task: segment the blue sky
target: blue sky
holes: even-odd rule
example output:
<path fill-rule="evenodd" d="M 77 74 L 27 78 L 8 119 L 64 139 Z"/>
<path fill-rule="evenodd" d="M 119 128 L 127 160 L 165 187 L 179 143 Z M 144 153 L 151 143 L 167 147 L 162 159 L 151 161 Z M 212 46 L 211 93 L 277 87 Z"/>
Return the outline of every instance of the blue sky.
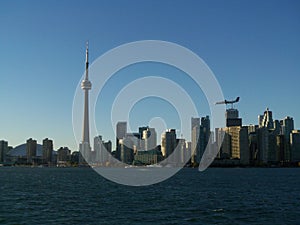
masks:
<path fill-rule="evenodd" d="M 72 106 L 74 93 L 84 71 L 85 49 L 86 40 L 90 41 L 90 58 L 91 62 L 107 51 L 122 44 L 133 41 L 153 39 L 173 42 L 188 48 L 200 56 L 213 71 L 221 86 L 224 94 L 228 99 L 241 96 L 241 102 L 237 105 L 244 124 L 257 123 L 257 115 L 262 113 L 268 107 L 272 110 L 275 118 L 281 119 L 288 115 L 294 117 L 296 128 L 300 129 L 300 105 L 298 100 L 300 79 L 300 25 L 300 5 L 299 1 L 154 1 L 12 1 L 0 1 L 0 99 L 1 103 L 0 126 L 0 139 L 8 140 L 10 145 L 15 146 L 24 142 L 30 137 L 36 138 L 39 143 L 46 137 L 53 138 L 55 147 L 67 146 L 76 151 L 77 147 L 72 128 Z M 100 129 L 106 139 L 114 139 L 109 132 Z M 117 82 L 112 87 L 115 91 L 119 87 Z M 132 112 L 138 112 L 139 104 Z M 208 113 L 204 109 L 203 116 Z"/>

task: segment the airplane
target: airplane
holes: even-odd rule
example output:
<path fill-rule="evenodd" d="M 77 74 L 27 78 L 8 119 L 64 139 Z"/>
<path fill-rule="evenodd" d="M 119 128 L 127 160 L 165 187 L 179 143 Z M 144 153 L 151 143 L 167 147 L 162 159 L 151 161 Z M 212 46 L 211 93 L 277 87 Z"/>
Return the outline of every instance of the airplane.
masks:
<path fill-rule="evenodd" d="M 234 100 L 229 101 L 227 100 L 215 103 L 216 104 L 227 104 L 225 105 L 229 104 L 233 104 L 239 102 L 240 97 L 238 97 Z"/>

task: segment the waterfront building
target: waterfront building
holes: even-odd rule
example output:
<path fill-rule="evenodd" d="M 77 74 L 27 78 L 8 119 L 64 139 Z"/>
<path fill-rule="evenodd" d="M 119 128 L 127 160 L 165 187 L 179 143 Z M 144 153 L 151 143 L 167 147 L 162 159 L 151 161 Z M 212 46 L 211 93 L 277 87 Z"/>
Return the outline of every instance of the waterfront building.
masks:
<path fill-rule="evenodd" d="M 141 150 L 141 138 L 140 133 L 126 133 L 125 138 L 130 139 L 132 140 L 133 144 L 134 151 Z"/>
<path fill-rule="evenodd" d="M 178 149 L 179 157 L 175 156 L 176 158 L 175 162 L 176 162 L 181 166 L 183 166 L 190 156 L 188 153 L 190 152 L 187 151 L 186 144 L 186 140 L 182 138 L 176 140 L 177 144 L 175 145 L 177 145 L 176 149 Z"/>
<path fill-rule="evenodd" d="M 140 150 L 144 150 L 145 148 L 145 141 L 143 139 L 143 132 L 148 129 L 148 126 L 143 126 L 145 127 L 139 127 L 138 130 L 139 128 L 140 141 L 138 149 Z"/>
<path fill-rule="evenodd" d="M 192 164 L 197 163 L 199 163 L 198 157 L 197 156 L 197 152 L 199 155 L 200 151 L 200 145 L 199 141 L 200 133 L 200 118 L 193 118 L 192 116 L 191 121 L 191 162 Z"/>
<path fill-rule="evenodd" d="M 26 151 L 27 163 L 33 163 L 33 159 L 36 157 L 37 149 L 37 141 L 32 139 L 33 138 L 31 138 L 26 141 Z"/>
<path fill-rule="evenodd" d="M 6 161 L 6 154 L 7 154 L 9 150 L 8 143 L 7 141 L 1 140 L 0 143 L 0 163 L 2 163 Z"/>
<path fill-rule="evenodd" d="M 42 155 L 43 163 L 46 163 L 50 165 L 52 161 L 53 149 L 53 141 L 47 138 L 46 137 L 43 141 L 42 151 Z"/>
<path fill-rule="evenodd" d="M 95 159 L 91 161 L 102 164 L 103 162 L 104 164 L 103 144 L 102 137 L 102 136 L 99 135 L 99 136 L 94 137 L 94 144 L 93 149 L 95 153 Z"/>
<path fill-rule="evenodd" d="M 136 165 L 151 165 L 156 164 L 162 160 L 163 158 L 161 152 L 158 148 L 155 149 L 147 151 L 137 151 L 137 152 L 134 156 L 134 160 L 133 164 Z"/>
<path fill-rule="evenodd" d="M 64 164 L 64 165 L 71 160 L 71 150 L 67 147 L 60 147 L 57 151 L 57 164 L 60 165 Z"/>
<path fill-rule="evenodd" d="M 116 158 L 120 160 L 121 159 L 120 155 L 121 157 L 121 150 L 119 141 L 124 138 L 125 138 L 125 136 L 127 132 L 127 122 L 123 122 L 125 121 L 122 122 L 118 122 L 116 126 Z"/>
<path fill-rule="evenodd" d="M 249 163 L 250 157 L 249 148 L 248 129 L 247 127 L 235 126 L 230 126 L 232 127 L 227 127 L 219 130 L 218 132 L 223 132 L 224 140 L 223 138 L 223 143 L 221 149 L 221 158 L 224 159 L 239 159 L 241 164 L 246 165 L 250 164 Z"/>
<path fill-rule="evenodd" d="M 143 131 L 143 135 L 142 137 L 144 141 L 144 150 L 151 150 L 156 148 L 157 144 L 157 135 L 155 129 L 156 128 L 150 128 L 148 127 L 147 129 Z"/>
<path fill-rule="evenodd" d="M 109 141 L 107 141 L 103 143 L 106 150 L 110 153 L 112 152 L 112 143 L 109 139 Z"/>
<path fill-rule="evenodd" d="M 279 136 L 275 134 L 277 133 L 273 131 L 275 130 L 274 129 L 270 129 L 272 130 L 269 130 L 268 145 L 268 164 L 277 164 L 279 160 L 278 153 L 278 149 L 276 147 L 276 136 Z"/>
<path fill-rule="evenodd" d="M 76 165 L 79 163 L 79 152 L 77 151 L 73 151 L 71 154 L 70 159 L 71 157 L 71 164 Z"/>
<path fill-rule="evenodd" d="M 277 135 L 276 138 L 276 150 L 278 153 L 279 162 L 282 164 L 283 164 L 289 161 L 285 146 L 286 146 L 285 140 L 286 140 L 284 135 L 282 133 L 281 135 Z"/>
<path fill-rule="evenodd" d="M 163 157 L 166 158 L 170 155 L 172 154 L 176 147 L 176 130 L 174 129 L 168 129 L 162 134 L 161 139 L 161 149 Z"/>
<path fill-rule="evenodd" d="M 264 115 L 259 116 L 259 127 L 257 131 L 258 153 L 258 161 L 262 164 L 277 164 L 279 161 L 279 150 L 277 142 L 277 137 L 282 133 L 281 128 L 282 127 L 278 120 L 273 120 L 272 111 L 270 111 L 268 107 L 264 113 Z"/>
<path fill-rule="evenodd" d="M 120 158 L 122 162 L 128 164 L 132 164 L 132 163 L 134 159 L 133 148 L 134 148 L 132 139 L 130 138 L 124 138 L 119 140 L 120 152 Z"/>
<path fill-rule="evenodd" d="M 282 130 L 282 134 L 284 135 L 285 141 L 285 147 L 286 159 L 288 162 L 291 158 L 291 148 L 290 144 L 291 140 L 290 139 L 290 135 L 294 129 L 294 121 L 292 117 L 287 116 L 287 117 L 280 121 Z"/>
<path fill-rule="evenodd" d="M 253 132 L 248 133 L 249 141 L 249 161 L 251 165 L 257 165 L 259 163 L 258 150 L 258 138 L 257 131 Z M 249 132 L 249 127 L 248 130 Z"/>
<path fill-rule="evenodd" d="M 210 128 L 210 121 L 209 116 L 205 116 L 207 117 L 202 117 L 201 120 L 200 130 L 199 139 L 199 146 L 200 144 L 199 150 L 199 154 L 197 153 L 198 162 L 200 162 L 201 159 L 206 148 L 209 143 L 210 145 L 209 141 L 211 133 Z"/>
<path fill-rule="evenodd" d="M 94 144 L 95 160 L 94 158 L 93 162 L 101 165 L 106 165 L 106 164 L 109 160 L 110 155 L 112 150 L 112 145 L 111 141 L 104 142 L 102 139 L 102 136 L 99 135 L 99 136 L 94 137 Z"/>
<path fill-rule="evenodd" d="M 269 142 L 269 129 L 266 127 L 260 127 L 257 132 L 258 148 L 258 154 L 259 162 L 263 163 L 264 164 L 268 163 Z"/>
<path fill-rule="evenodd" d="M 291 162 L 300 162 L 300 130 L 293 130 L 290 135 L 291 152 Z"/>

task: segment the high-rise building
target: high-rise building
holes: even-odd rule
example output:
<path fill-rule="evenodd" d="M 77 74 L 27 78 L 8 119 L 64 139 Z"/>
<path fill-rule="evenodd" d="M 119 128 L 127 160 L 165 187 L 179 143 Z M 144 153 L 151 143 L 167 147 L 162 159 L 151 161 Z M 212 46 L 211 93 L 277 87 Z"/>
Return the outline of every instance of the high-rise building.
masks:
<path fill-rule="evenodd" d="M 289 138 L 290 137 L 290 133 L 294 130 L 294 121 L 292 117 L 286 116 L 288 117 L 286 117 L 281 121 L 282 127 L 282 133 L 284 136 Z"/>
<path fill-rule="evenodd" d="M 286 146 L 285 141 L 286 143 L 284 135 L 280 134 L 282 135 L 277 135 L 276 138 L 276 150 L 278 154 L 278 156 L 280 163 L 284 163 L 288 161 L 287 156 L 287 155 L 285 147 Z"/>
<path fill-rule="evenodd" d="M 291 140 L 290 139 L 290 135 L 294 129 L 294 121 L 292 117 L 287 116 L 282 120 L 280 121 L 282 130 L 282 134 L 284 135 L 285 141 L 285 147 L 286 161 L 289 161 L 291 157 L 291 148 L 290 144 Z"/>
<path fill-rule="evenodd" d="M 257 130 L 257 137 L 258 157 L 258 161 L 263 164 L 270 164 L 277 163 L 279 159 L 279 157 L 278 148 L 276 143 L 277 137 L 281 132 L 281 126 L 278 120 L 273 121 L 272 111 L 270 111 L 268 107 L 263 114 L 265 115 L 260 115 L 258 116 L 259 120 L 259 127 Z"/>
<path fill-rule="evenodd" d="M 122 139 L 124 138 L 127 132 L 127 122 L 118 122 L 116 126 L 117 136 L 117 138 Z"/>
<path fill-rule="evenodd" d="M 121 152 L 120 145 L 119 141 L 124 138 L 125 138 L 125 136 L 127 132 L 127 122 L 118 122 L 116 126 L 116 158 L 120 160 L 121 159 L 120 156 Z"/>
<path fill-rule="evenodd" d="M 258 127 L 259 126 L 251 124 L 247 126 L 248 128 L 248 133 L 250 134 L 251 133 L 255 133 L 257 131 Z"/>
<path fill-rule="evenodd" d="M 282 132 L 282 128 L 279 120 L 274 120 L 274 134 L 277 135 L 281 134 Z"/>
<path fill-rule="evenodd" d="M 9 149 L 8 146 L 8 142 L 3 140 L 1 140 L 0 143 L 0 163 L 5 162 L 6 160 L 6 154 L 7 154 Z"/>
<path fill-rule="evenodd" d="M 201 120 L 200 132 L 199 141 L 200 148 L 199 149 L 199 153 L 197 153 L 198 162 L 200 162 L 201 159 L 206 148 L 209 143 L 210 135 L 211 135 L 210 126 L 210 121 L 209 116 L 205 116 L 207 117 L 202 117 Z"/>
<path fill-rule="evenodd" d="M 249 160 L 251 165 L 256 165 L 259 163 L 258 159 L 259 161 L 258 154 L 258 144 L 257 135 L 257 131 L 251 132 L 249 132 L 249 128 L 248 127 L 249 141 L 249 152 L 250 156 Z"/>
<path fill-rule="evenodd" d="M 86 50 L 85 77 L 81 84 L 81 87 L 84 91 L 84 112 L 83 125 L 83 129 L 82 142 L 81 142 L 79 147 L 80 151 L 79 163 L 82 164 L 86 164 L 89 160 L 90 154 L 91 156 L 91 151 L 89 133 L 89 90 L 91 90 L 92 85 L 88 78 L 89 60 L 88 55 L 89 57 L 89 51 L 88 44 L 87 42 Z"/>
<path fill-rule="evenodd" d="M 143 131 L 143 135 L 142 137 L 144 141 L 145 145 L 145 147 L 144 145 L 146 151 L 155 149 L 157 146 L 157 135 L 155 129 L 156 128 L 146 128 L 148 129 Z"/>
<path fill-rule="evenodd" d="M 51 164 L 52 160 L 53 148 L 53 141 L 47 138 L 43 140 L 42 152 L 43 156 L 43 163 L 46 163 Z"/>
<path fill-rule="evenodd" d="M 229 109 L 227 109 L 225 114 L 226 120 L 226 127 L 237 126 L 242 126 L 242 120 L 243 119 L 239 118 L 239 113 L 237 109 L 231 108 Z"/>
<path fill-rule="evenodd" d="M 168 157 L 172 154 L 175 149 L 177 144 L 176 141 L 176 130 L 174 129 L 168 129 L 167 131 L 162 134 L 161 141 L 161 149 L 163 157 L 167 158 Z"/>
<path fill-rule="evenodd" d="M 276 132 L 274 132 L 274 129 L 270 129 L 272 130 L 269 130 L 268 145 L 268 163 L 271 164 L 277 164 L 278 162 L 278 152 L 276 146 Z"/>
<path fill-rule="evenodd" d="M 134 149 L 134 150 L 138 151 L 136 150 L 141 150 L 140 145 L 141 140 L 140 133 L 126 133 L 125 138 L 131 139 L 133 143 Z"/>
<path fill-rule="evenodd" d="M 145 150 L 145 141 L 143 139 L 143 132 L 149 128 L 148 126 L 143 126 L 145 127 L 140 127 L 138 128 L 139 130 L 140 139 L 138 148 L 136 149 L 141 150 Z"/>
<path fill-rule="evenodd" d="M 187 160 L 187 159 L 191 156 L 186 153 L 188 153 L 186 147 L 186 140 L 182 138 L 176 140 L 177 144 L 176 149 L 177 147 L 179 151 L 177 152 L 180 154 L 178 158 L 177 157 L 176 155 L 176 162 L 180 164 L 182 166 L 184 165 Z"/>
<path fill-rule="evenodd" d="M 291 152 L 291 162 L 300 162 L 300 130 L 293 130 L 291 134 L 290 135 Z"/>
<path fill-rule="evenodd" d="M 57 163 L 60 164 L 64 164 L 71 160 L 71 150 L 68 149 L 68 147 L 60 147 L 57 151 Z"/>
<path fill-rule="evenodd" d="M 27 140 L 26 145 L 26 149 L 27 163 L 31 163 L 33 162 L 33 158 L 36 157 L 37 149 L 37 141 L 32 139 L 33 138 L 31 138 Z"/>
<path fill-rule="evenodd" d="M 94 137 L 94 143 L 93 150 L 94 150 L 96 154 L 96 158 L 95 161 L 96 163 L 100 163 L 100 164 L 104 163 L 103 146 L 102 136 L 99 135 L 99 136 Z"/>
<path fill-rule="evenodd" d="M 226 110 L 225 115 L 226 119 L 234 119 L 239 118 L 239 112 L 238 110 L 233 108 L 230 108 Z"/>
<path fill-rule="evenodd" d="M 263 117 L 265 116 L 261 115 L 258 115 L 258 125 L 259 127 L 263 127 Z"/>
<path fill-rule="evenodd" d="M 273 119 L 272 115 L 272 111 L 269 111 L 269 108 L 267 108 L 266 111 L 265 111 L 263 116 L 259 116 L 259 127 L 267 127 L 269 129 L 273 129 L 274 127 Z"/>
<path fill-rule="evenodd" d="M 124 138 L 119 140 L 120 150 L 120 158 L 122 162 L 128 164 L 132 164 L 132 163 L 134 159 L 133 148 L 134 148 L 132 139 L 130 138 Z"/>
<path fill-rule="evenodd" d="M 197 160 L 197 152 L 199 155 L 200 151 L 200 145 L 199 141 L 200 133 L 200 118 L 193 118 L 192 116 L 191 121 L 191 163 L 199 163 L 199 160 Z"/>
<path fill-rule="evenodd" d="M 109 141 L 103 143 L 104 146 L 107 152 L 110 153 L 112 152 L 112 143 L 109 139 Z"/>
<path fill-rule="evenodd" d="M 190 141 L 191 142 L 186 141 L 186 150 L 187 158 L 191 159 L 191 147 L 192 149 L 191 145 L 192 147 L 192 142 Z M 190 160 L 186 163 L 190 164 L 192 162 Z"/>
<path fill-rule="evenodd" d="M 265 164 L 268 163 L 269 159 L 268 160 L 269 150 L 269 129 L 266 127 L 261 127 L 257 130 L 257 134 L 258 150 L 258 161 Z"/>
<path fill-rule="evenodd" d="M 101 165 L 105 165 L 109 160 L 110 155 L 112 146 L 111 141 L 105 142 L 102 140 L 102 136 L 99 135 L 99 136 L 94 137 L 94 144 L 95 158 L 94 162 Z"/>
<path fill-rule="evenodd" d="M 221 129 L 217 132 L 224 132 L 224 136 L 223 143 L 221 149 L 221 158 L 225 159 L 228 158 L 235 159 L 239 159 L 241 164 L 248 165 L 249 163 L 250 156 L 249 149 L 248 128 L 249 127 L 233 126 L 232 127 L 228 127 Z"/>

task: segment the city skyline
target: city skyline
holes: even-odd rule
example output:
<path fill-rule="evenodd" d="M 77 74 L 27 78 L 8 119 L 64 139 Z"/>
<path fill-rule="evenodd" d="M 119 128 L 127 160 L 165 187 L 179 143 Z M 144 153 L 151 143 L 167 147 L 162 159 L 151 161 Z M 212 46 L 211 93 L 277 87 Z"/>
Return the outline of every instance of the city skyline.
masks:
<path fill-rule="evenodd" d="M 138 40 L 151 39 L 171 41 L 187 47 L 203 58 L 218 79 L 224 94 L 229 99 L 242 96 L 238 107 L 245 124 L 257 124 L 257 114 L 269 107 L 273 111 L 276 118 L 283 118 L 288 115 L 295 119 L 295 128 L 299 127 L 299 117 L 300 107 L 296 100 L 296 92 L 299 82 L 300 66 L 297 59 L 300 58 L 300 47 L 298 43 L 300 36 L 298 25 L 300 21 L 299 12 L 300 4 L 296 1 L 275 1 L 271 3 L 255 1 L 248 2 L 192 1 L 188 4 L 180 1 L 150 2 L 118 2 L 118 7 L 112 2 L 92 2 L 88 4 L 65 1 L 58 5 L 52 2 L 30 2 L 1 1 L 0 6 L 0 26 L 4 32 L 0 37 L 2 45 L 0 74 L 1 118 L 0 138 L 8 141 L 10 145 L 16 146 L 22 143 L 29 137 L 39 140 L 49 137 L 54 140 L 54 147 L 69 146 L 73 151 L 78 148 L 72 129 L 71 111 L 74 94 L 84 72 L 84 44 L 88 38 L 92 47 L 91 62 L 107 51 L 121 44 Z M 140 65 L 142 66 L 123 71 L 131 80 L 141 75 L 165 74 L 174 78 L 177 83 L 190 90 L 196 102 L 201 102 L 197 107 L 201 116 L 209 115 L 208 109 L 200 105 L 206 100 L 192 84 L 181 78 L 181 72 L 160 66 L 153 69 L 151 65 Z M 149 118 L 159 112 L 145 112 L 142 101 L 139 107 L 133 109 L 133 117 L 138 119 L 132 123 L 132 130 L 136 130 L 137 124 L 148 125 Z M 117 76 L 110 91 L 114 94 L 127 83 Z M 173 109 L 164 102 L 145 102 L 143 103 L 162 106 L 170 113 Z M 114 140 L 111 132 L 99 130 L 105 140 Z M 169 128 L 177 128 L 176 116 L 167 124 Z M 134 115 L 147 114 L 146 119 Z M 81 15 L 83 11 L 88 12 L 85 18 Z M 77 6 L 72 9 L 71 4 Z M 101 109 L 98 114 L 103 115 Z M 107 127 L 105 122 L 103 127 Z"/>
<path fill-rule="evenodd" d="M 157 133 L 155 128 L 145 127 L 139 127 L 138 131 L 132 133 L 128 133 L 127 126 L 127 122 L 121 121 L 117 123 L 116 128 L 117 132 L 116 143 L 116 149 L 113 149 L 111 140 L 105 141 L 100 134 L 94 138 L 94 145 L 92 150 L 88 140 L 84 141 L 86 136 L 84 129 L 83 130 L 83 141 L 80 145 L 80 154 L 77 150 L 72 152 L 68 147 L 61 147 L 55 152 L 53 146 L 53 140 L 45 138 L 42 145 L 38 145 L 37 141 L 31 138 L 27 139 L 26 143 L 14 148 L 10 147 L 7 141 L 0 140 L 0 163 L 7 165 L 56 166 L 60 167 L 71 166 L 87 166 L 86 162 L 93 167 L 125 166 L 122 163 L 135 166 L 147 166 L 159 163 L 159 166 L 185 166 L 194 167 L 199 165 L 204 160 L 211 158 L 212 166 L 300 166 L 300 130 L 295 129 L 293 118 L 288 116 L 280 120 L 273 118 L 273 113 L 267 108 L 262 115 L 258 115 L 258 123 L 254 125 L 243 125 L 238 110 L 232 107 L 226 110 L 226 127 L 215 128 L 215 132 L 211 130 L 211 125 L 209 116 L 198 118 L 191 117 L 191 126 L 192 140 L 186 140 L 183 136 L 177 137 L 175 129 L 168 129 L 160 135 L 160 141 L 157 141 Z M 86 120 L 84 119 L 83 128 L 86 128 L 85 124 Z M 113 158 L 117 159 L 120 161 L 113 160 Z"/>
<path fill-rule="evenodd" d="M 257 122 L 255 123 L 245 124 L 243 121 L 242 127 L 260 126 L 264 126 L 272 129 L 277 128 L 273 126 L 275 126 L 276 122 L 283 121 L 286 119 L 293 119 L 293 126 L 294 130 L 300 130 L 300 127 L 296 127 L 296 120 L 292 117 L 288 115 L 282 118 L 278 118 L 273 116 L 273 111 L 269 111 L 270 109 L 266 107 L 265 112 L 271 112 L 272 122 L 270 126 L 267 121 L 267 117 L 263 117 L 263 115 L 259 114 L 257 116 Z M 191 117 L 191 139 L 186 139 L 186 135 L 180 133 L 174 128 L 170 127 L 155 135 L 157 137 L 156 141 L 157 145 L 161 144 L 162 137 L 165 132 L 171 132 L 169 131 L 175 132 L 175 136 L 177 135 L 178 138 L 183 138 L 188 142 L 192 142 L 193 138 L 192 135 L 192 131 L 195 125 L 203 125 L 203 121 L 207 120 L 207 118 L 209 122 L 209 117 L 208 115 L 201 117 Z M 130 135 L 137 134 L 142 130 L 143 134 L 143 130 L 152 129 L 156 132 L 155 127 L 151 127 L 147 125 L 140 124 L 136 129 L 132 130 L 127 130 L 127 125 L 128 121 L 119 121 L 116 126 L 118 127 L 118 123 L 122 125 L 122 130 L 120 135 L 118 132 L 118 128 L 116 130 L 117 132 L 115 137 L 111 139 L 104 139 L 107 141 L 111 141 L 113 144 L 115 139 L 117 143 L 118 141 L 127 135 L 132 134 Z M 45 137 L 42 139 L 40 141 L 33 137 L 27 137 L 25 141 L 29 139 L 35 140 L 37 144 L 42 144 L 44 140 L 48 140 L 48 138 L 52 139 L 53 141 L 52 145 L 54 146 L 55 140 L 50 137 Z M 15 148 L 22 145 L 27 142 L 22 142 L 16 145 L 11 145 L 8 140 L 4 138 L 0 139 L 1 140 L 8 142 L 8 146 Z M 231 109 L 227 109 L 226 113 L 224 115 L 224 120 L 228 119 L 228 114 Z M 61 145 L 53 148 L 53 150 L 57 149 L 57 150 L 63 147 L 70 147 L 66 145 Z M 101 133 L 91 137 L 93 138 L 103 137 Z M 74 149 L 69 148 L 72 152 L 79 151 L 79 147 Z M 239 117 L 239 110 L 235 108 L 233 109 L 237 111 L 236 117 Z M 112 150 L 114 151 L 116 150 L 116 146 L 114 143 Z M 209 131 L 214 133 L 216 131 L 209 128 Z M 216 141 L 216 136 L 214 136 L 214 141 Z M 218 127 L 222 129 L 226 127 Z M 199 136 L 199 132 L 198 132 L 196 136 Z M 93 152 L 93 147 L 90 147 Z M 245 118 L 239 118 L 240 120 Z M 198 148 L 195 145 L 194 148 Z M 228 126 L 233 126 L 232 124 Z"/>

